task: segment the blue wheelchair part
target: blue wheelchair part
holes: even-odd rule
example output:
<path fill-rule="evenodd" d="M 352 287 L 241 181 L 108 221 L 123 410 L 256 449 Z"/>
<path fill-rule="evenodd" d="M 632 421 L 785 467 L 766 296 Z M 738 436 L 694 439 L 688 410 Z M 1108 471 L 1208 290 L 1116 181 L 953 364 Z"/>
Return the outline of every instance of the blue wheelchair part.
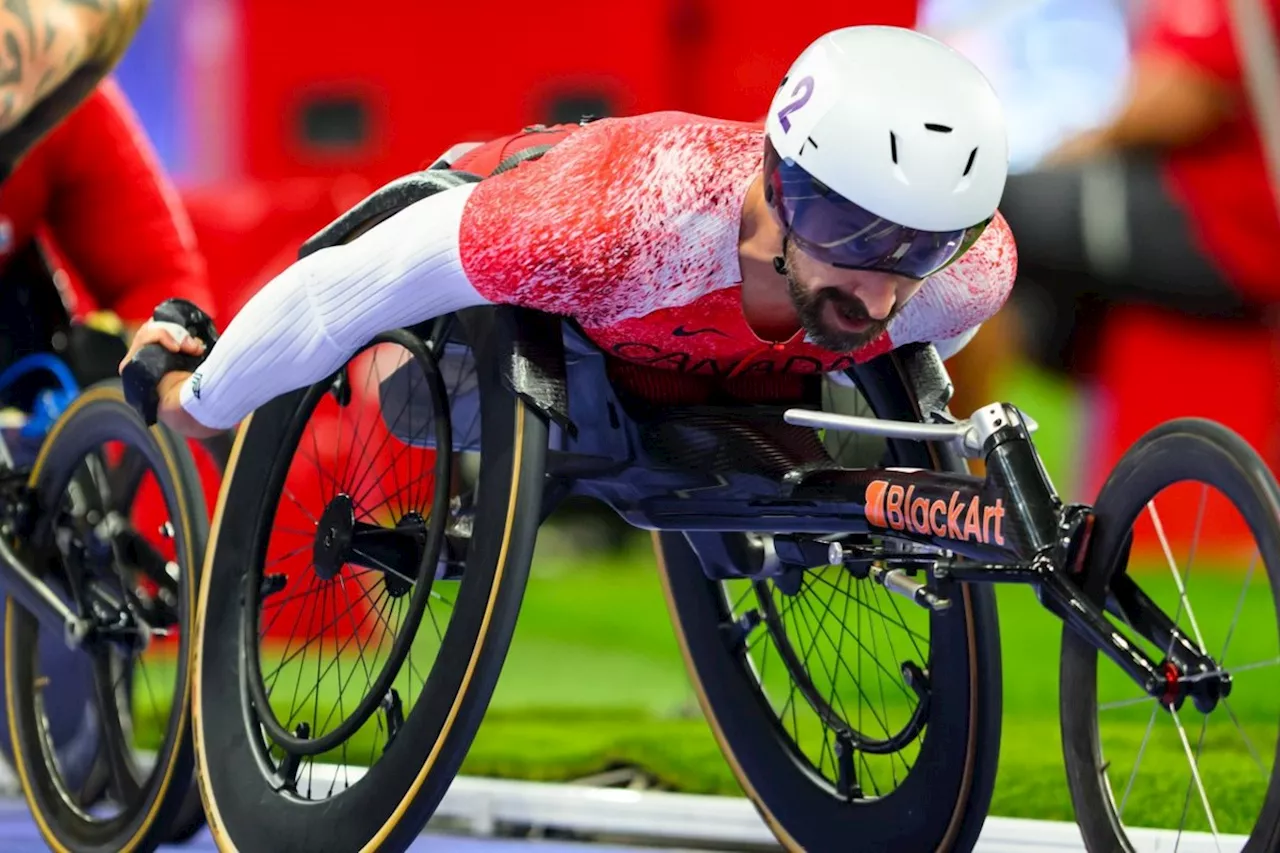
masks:
<path fill-rule="evenodd" d="M 39 392 L 35 399 L 33 408 L 26 423 L 20 428 L 19 433 L 24 440 L 42 440 L 53 424 L 67 409 L 80 392 L 79 386 L 67 364 L 56 356 L 46 353 L 35 353 L 23 357 L 0 373 L 0 396 L 20 378 L 38 371 L 50 373 L 60 387 L 48 388 Z"/>

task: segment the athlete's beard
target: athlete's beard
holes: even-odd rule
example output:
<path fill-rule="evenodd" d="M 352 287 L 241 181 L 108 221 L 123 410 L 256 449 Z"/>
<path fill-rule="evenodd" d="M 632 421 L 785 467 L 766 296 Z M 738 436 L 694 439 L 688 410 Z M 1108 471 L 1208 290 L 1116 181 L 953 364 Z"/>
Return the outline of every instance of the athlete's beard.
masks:
<path fill-rule="evenodd" d="M 803 286 L 794 275 L 792 262 L 794 247 L 788 244 L 786 252 L 786 276 L 790 296 L 802 326 L 815 344 L 829 350 L 841 353 L 853 352 L 878 338 L 884 331 L 897 308 L 884 320 L 874 320 L 861 300 L 836 288 L 826 287 L 813 291 Z M 871 326 L 860 332 L 853 332 L 838 328 L 833 328 L 823 321 L 827 302 L 832 303 L 835 310 L 846 315 L 855 322 L 871 322 Z"/>

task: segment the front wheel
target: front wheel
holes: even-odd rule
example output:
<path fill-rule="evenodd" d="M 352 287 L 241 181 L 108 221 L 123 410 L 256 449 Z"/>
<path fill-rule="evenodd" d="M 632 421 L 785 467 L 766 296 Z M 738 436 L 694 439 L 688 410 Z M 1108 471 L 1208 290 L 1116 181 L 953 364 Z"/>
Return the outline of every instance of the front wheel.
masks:
<path fill-rule="evenodd" d="M 1185 419 L 1166 423 L 1141 438 L 1121 459 L 1098 495 L 1092 537 L 1080 581 L 1088 598 L 1109 610 L 1114 628 L 1163 667 L 1168 686 L 1158 698 L 1148 694 L 1068 628 L 1062 644 L 1060 694 L 1065 762 L 1076 818 L 1091 853 L 1135 850 L 1128 826 L 1175 829 L 1185 846 L 1188 832 L 1207 836 L 1195 848 L 1270 853 L 1280 848 L 1280 784 L 1276 776 L 1279 699 L 1274 680 L 1280 661 L 1280 600 L 1276 593 L 1280 559 L 1280 490 L 1261 459 L 1242 439 L 1222 426 L 1205 420 Z M 1177 628 L 1168 641 L 1154 642 L 1152 631 L 1131 604 L 1145 594 Z M 1211 663 L 1190 671 L 1178 646 L 1186 641 Z"/>
<path fill-rule="evenodd" d="M 951 609 L 930 614 L 839 567 L 816 567 L 793 579 L 709 581 L 693 543 L 707 536 L 728 539 L 734 534 L 655 534 L 663 582 L 685 660 L 704 712 L 737 779 L 781 843 L 790 851 L 910 851 L 914 853 L 959 853 L 973 848 L 983 824 L 994 785 L 1001 726 L 1000 650 L 995 600 L 991 588 L 960 586 Z M 912 442 L 841 441 L 842 436 L 826 436 L 826 453 L 847 467 L 872 467 L 883 463 L 937 470 L 962 470 L 963 463 L 940 448 Z M 836 402 L 837 408 L 888 419 L 919 419 L 919 408 L 890 355 L 860 375 L 862 396 Z"/>

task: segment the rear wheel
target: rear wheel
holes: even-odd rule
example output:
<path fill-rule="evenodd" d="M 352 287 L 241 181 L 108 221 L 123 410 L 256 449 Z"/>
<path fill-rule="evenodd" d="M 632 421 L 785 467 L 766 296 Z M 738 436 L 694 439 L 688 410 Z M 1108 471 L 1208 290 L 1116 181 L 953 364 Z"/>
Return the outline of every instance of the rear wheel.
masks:
<path fill-rule="evenodd" d="M 458 770 L 489 701 L 508 647 L 526 582 L 539 516 L 548 427 L 500 381 L 507 356 L 502 336 L 490 333 L 491 309 L 434 322 L 421 339 L 408 331 L 385 334 L 352 359 L 336 379 L 277 399 L 254 414 L 241 428 L 215 524 L 216 547 L 201 595 L 200 659 L 195 691 L 195 716 L 202 789 L 210 825 L 219 844 L 244 850 L 405 849 L 421 831 Z"/>
<path fill-rule="evenodd" d="M 162 521 L 154 517 L 157 509 L 157 494 L 154 481 L 147 473 L 144 460 L 127 448 L 118 460 L 113 460 L 109 470 L 113 499 L 119 511 L 134 518 L 135 526 L 148 531 Z M 227 431 L 199 441 L 189 439 L 186 443 L 196 467 L 206 507 L 215 502 L 230 453 L 234 433 Z M 193 777 L 182 808 L 173 823 L 170 842 L 181 843 L 193 838 L 206 825 L 198 784 Z M 100 751 L 85 789 L 101 794 L 105 789 L 107 774 L 104 756 Z M 122 699 L 134 700 L 132 663 L 125 677 L 128 688 L 121 693 Z M 193 585 L 196 590 L 202 561 L 194 566 L 196 573 Z M 133 707 L 121 709 L 122 717 L 132 718 Z"/>
<path fill-rule="evenodd" d="M 41 632 L 34 618 L 11 599 L 7 602 L 5 657 L 6 696 L 14 761 L 27 800 L 45 841 L 55 850 L 150 850 L 170 837 L 191 786 L 193 759 L 189 730 L 188 627 L 195 608 L 194 567 L 203 554 L 206 530 L 205 508 L 195 469 L 185 445 L 164 429 L 148 430 L 114 384 L 92 388 L 77 399 L 47 437 L 30 475 L 30 485 L 41 509 L 25 550 L 44 578 L 83 616 L 92 617 L 98 626 L 78 652 L 92 673 L 105 799 L 90 808 L 80 779 L 66 777 L 44 703 L 45 690 L 64 674 L 42 668 Z M 157 496 L 157 516 L 140 527 L 112 474 L 119 460 L 133 458 Z"/>
<path fill-rule="evenodd" d="M 40 672 L 53 674 L 44 687 L 45 710 L 48 733 L 66 790 L 71 794 L 79 807 L 87 809 L 99 804 L 106 793 L 110 779 L 106 753 L 103 747 L 103 732 L 95 696 L 93 666 L 89 656 L 69 648 L 59 633 L 40 627 L 36 641 L 39 659 L 37 666 Z M 98 454 L 111 502 L 110 509 L 129 519 L 132 525 L 159 546 L 165 510 L 157 484 L 145 458 L 131 447 L 124 445 L 114 459 Z M 229 456 L 232 434 L 224 433 L 201 442 L 190 441 L 205 496 L 216 495 L 217 482 Z M 205 824 L 197 782 L 192 778 L 189 793 L 174 824 L 170 841 L 181 842 L 192 838 Z M 119 696 L 122 730 L 131 739 L 135 697 L 133 661 L 122 657 Z M 0 750 L 11 768 L 14 761 L 10 739 L 0 737 Z M 4 612 L 0 610 L 0 642 L 3 638 Z"/>
<path fill-rule="evenodd" d="M 791 851 L 845 851 L 853 841 L 869 850 L 966 851 L 975 844 L 986 815 L 994 783 L 1001 724 L 1001 685 L 998 629 L 994 597 L 990 588 L 960 586 L 950 610 L 928 613 L 843 568 L 818 567 L 799 574 L 759 580 L 710 581 L 691 542 L 709 534 L 655 534 L 662 577 L 686 663 L 705 714 L 736 777 L 781 842 Z M 827 435 L 826 452 L 846 466 L 898 465 L 942 471 L 963 471 L 963 462 L 939 448 L 911 442 L 864 440 Z M 839 389 L 836 408 L 888 419 L 918 420 L 918 408 L 892 354 L 861 371 L 861 398 Z"/>

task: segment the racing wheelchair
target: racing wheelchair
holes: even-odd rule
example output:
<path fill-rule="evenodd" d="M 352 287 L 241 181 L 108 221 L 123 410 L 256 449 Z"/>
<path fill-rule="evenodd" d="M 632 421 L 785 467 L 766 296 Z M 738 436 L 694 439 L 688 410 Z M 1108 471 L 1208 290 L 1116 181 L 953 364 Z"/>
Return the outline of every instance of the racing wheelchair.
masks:
<path fill-rule="evenodd" d="M 1270 852 L 1280 843 L 1280 789 L 1274 773 L 1276 715 L 1254 705 L 1274 697 L 1265 668 L 1278 665 L 1275 576 L 1280 569 L 1280 488 L 1257 455 L 1228 429 L 1204 420 L 1174 420 L 1150 432 L 1123 456 L 1091 507 L 1060 500 L 1034 448 L 1032 419 L 1010 404 L 994 404 L 960 420 L 946 410 L 952 386 L 933 346 L 906 346 L 849 370 L 860 412 L 823 411 L 823 377 L 801 378 L 793 396 L 750 404 L 715 397 L 657 405 L 651 392 L 671 371 L 629 372 L 566 320 L 510 306 L 471 309 L 377 336 L 332 377 L 269 402 L 242 423 L 217 505 L 199 596 L 191 702 L 201 789 L 213 837 L 223 850 L 405 850 L 427 822 L 453 779 L 483 717 L 512 637 L 539 526 L 568 494 L 601 499 L 634 526 L 651 530 L 669 610 L 700 705 L 738 781 L 787 850 L 965 851 L 974 847 L 991 803 L 1001 736 L 1003 688 L 994 583 L 1026 584 L 1064 625 L 1060 665 L 1060 731 L 1073 812 L 1090 851 L 1128 850 L 1151 801 L 1173 800 L 1179 829 L 1211 831 L 1217 843 Z M 1241 573 L 1211 572 L 1167 530 L 1156 497 L 1189 484 L 1201 526 L 1229 516 L 1251 543 Z M 475 177 L 431 169 L 388 185 L 311 239 L 302 254 L 350 240 L 411 202 Z M 155 381 L 178 364 L 158 349 L 125 370 L 131 400 L 153 416 Z M 1214 574 L 1241 586 L 1216 627 L 1188 596 Z M 1143 778 L 1142 760 L 1163 742 L 1174 757 Z M 1159 574 L 1140 570 L 1154 540 Z M 966 459 L 983 459 L 986 476 L 969 476 Z M 288 623 L 284 648 L 263 638 Z"/>

